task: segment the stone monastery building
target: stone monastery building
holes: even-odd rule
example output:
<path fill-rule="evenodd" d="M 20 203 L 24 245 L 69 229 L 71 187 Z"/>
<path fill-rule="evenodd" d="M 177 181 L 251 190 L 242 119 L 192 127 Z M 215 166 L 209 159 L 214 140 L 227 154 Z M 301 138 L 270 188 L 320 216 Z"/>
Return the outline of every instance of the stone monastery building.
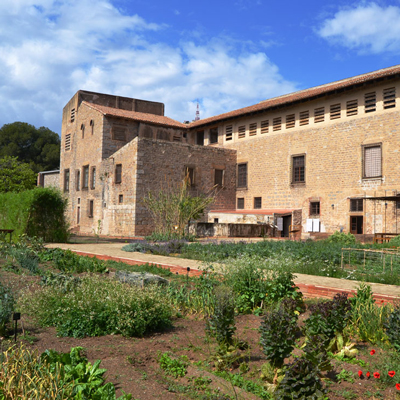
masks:
<path fill-rule="evenodd" d="M 359 234 L 372 234 L 378 232 L 397 232 L 397 214 L 400 209 L 400 65 L 267 100 L 251 106 L 185 124 L 164 116 L 164 105 L 160 103 L 84 91 L 78 91 L 63 109 L 60 183 L 69 200 L 68 214 L 72 228 L 82 233 L 94 233 L 101 227 L 101 234 L 116 236 L 148 235 L 152 230 L 150 215 L 141 201 L 147 194 L 180 182 L 189 175 L 192 193 L 209 192 L 215 185 L 219 188 L 214 202 L 204 217 L 205 222 L 213 223 L 214 228 L 226 224 L 257 224 L 268 228 L 271 235 L 286 236 L 293 233 L 304 238 L 325 232 L 332 233 L 337 230 Z"/>

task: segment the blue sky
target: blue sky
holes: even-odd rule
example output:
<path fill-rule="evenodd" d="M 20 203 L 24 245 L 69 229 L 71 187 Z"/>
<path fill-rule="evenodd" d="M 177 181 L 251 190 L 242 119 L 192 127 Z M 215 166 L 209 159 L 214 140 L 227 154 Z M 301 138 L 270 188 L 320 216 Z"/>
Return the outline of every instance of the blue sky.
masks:
<path fill-rule="evenodd" d="M 400 1 L 351 2 L 338 0 L 332 1 L 286 1 L 240 0 L 228 2 L 215 1 L 85 0 L 0 0 L 0 125 L 20 121 L 48 127 L 60 134 L 62 108 L 77 90 L 81 89 L 164 102 L 167 115 L 180 121 L 194 119 L 197 99 L 200 104 L 200 113 L 202 118 L 250 105 L 271 97 L 349 77 L 400 63 Z"/>

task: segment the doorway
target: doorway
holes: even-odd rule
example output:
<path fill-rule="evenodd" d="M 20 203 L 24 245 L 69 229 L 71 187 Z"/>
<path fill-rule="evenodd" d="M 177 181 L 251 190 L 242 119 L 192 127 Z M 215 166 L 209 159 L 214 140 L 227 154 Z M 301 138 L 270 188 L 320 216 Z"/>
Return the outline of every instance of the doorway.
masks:
<path fill-rule="evenodd" d="M 288 216 L 283 216 L 283 224 L 282 237 L 289 237 L 289 229 L 291 224 L 292 218 L 292 216 L 290 215 Z"/>
<path fill-rule="evenodd" d="M 350 232 L 353 234 L 363 234 L 363 216 L 350 216 Z"/>

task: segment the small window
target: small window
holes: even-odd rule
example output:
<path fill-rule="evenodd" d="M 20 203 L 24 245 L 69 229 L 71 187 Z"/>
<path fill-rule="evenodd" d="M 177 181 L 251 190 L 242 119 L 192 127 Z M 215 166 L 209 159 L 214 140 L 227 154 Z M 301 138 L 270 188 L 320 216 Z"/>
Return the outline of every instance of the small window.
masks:
<path fill-rule="evenodd" d="M 198 131 L 196 134 L 196 144 L 199 145 L 203 146 L 204 144 L 204 131 Z"/>
<path fill-rule="evenodd" d="M 195 177 L 194 168 L 192 167 L 186 167 L 185 170 L 185 178 L 187 181 L 188 188 L 189 187 L 193 187 L 195 184 Z"/>
<path fill-rule="evenodd" d="M 262 207 L 262 197 L 254 197 L 254 209 L 261 209 Z"/>
<path fill-rule="evenodd" d="M 375 112 L 376 110 L 376 92 L 369 92 L 371 93 L 367 93 L 364 95 L 365 109 L 365 113 Z"/>
<path fill-rule="evenodd" d="M 84 139 L 85 131 L 85 125 L 82 123 L 80 128 L 82 133 L 82 139 Z"/>
<path fill-rule="evenodd" d="M 124 126 L 113 126 L 112 129 L 112 138 L 113 140 L 122 141 L 126 141 L 126 134 L 127 128 Z"/>
<path fill-rule="evenodd" d="M 123 194 L 119 194 L 118 201 L 119 204 L 122 204 L 123 202 Z"/>
<path fill-rule="evenodd" d="M 325 112 L 325 108 L 323 107 L 319 107 L 321 108 L 316 108 L 314 111 L 314 123 L 324 122 Z"/>
<path fill-rule="evenodd" d="M 88 216 L 89 218 L 93 218 L 94 210 L 94 200 L 88 200 Z"/>
<path fill-rule="evenodd" d="M 244 198 L 237 198 L 237 209 L 244 209 Z"/>
<path fill-rule="evenodd" d="M 377 178 L 382 176 L 382 158 L 381 145 L 380 144 L 374 145 L 363 146 L 363 178 Z"/>
<path fill-rule="evenodd" d="M 218 218 L 214 218 L 214 224 L 218 224 L 219 223 L 219 219 Z"/>
<path fill-rule="evenodd" d="M 76 191 L 80 191 L 81 177 L 80 172 L 82 171 L 78 170 L 76 172 Z"/>
<path fill-rule="evenodd" d="M 319 216 L 320 214 L 320 203 L 319 201 L 317 202 L 310 202 L 310 216 Z"/>
<path fill-rule="evenodd" d="M 81 200 L 81 198 L 78 198 L 77 200 L 77 204 L 80 204 Z"/>
<path fill-rule="evenodd" d="M 251 123 L 249 126 L 249 136 L 255 136 L 257 133 L 257 123 Z"/>
<path fill-rule="evenodd" d="M 65 139 L 65 151 L 70 151 L 71 149 L 71 134 L 69 133 L 70 134 L 66 134 Z"/>
<path fill-rule="evenodd" d="M 269 120 L 263 120 L 265 121 L 261 121 L 261 134 L 264 134 L 269 132 Z"/>
<path fill-rule="evenodd" d="M 115 183 L 118 184 L 122 182 L 122 164 L 117 164 L 115 168 Z"/>
<path fill-rule="evenodd" d="M 395 87 L 391 87 L 393 88 L 387 88 L 383 90 L 383 108 L 386 109 L 394 108 L 396 105 L 396 92 Z"/>
<path fill-rule="evenodd" d="M 233 138 L 233 127 L 232 125 L 228 125 L 227 127 L 226 125 L 225 132 L 225 140 L 228 141 L 232 140 Z"/>
<path fill-rule="evenodd" d="M 358 113 L 358 100 L 357 99 L 353 100 L 347 101 L 346 106 L 346 115 L 347 117 L 357 115 Z"/>
<path fill-rule="evenodd" d="M 299 156 L 293 156 L 292 159 L 292 183 L 304 183 L 305 181 L 305 158 L 304 154 Z"/>
<path fill-rule="evenodd" d="M 218 128 L 211 128 L 210 131 L 209 136 L 210 140 L 209 140 L 211 144 L 214 143 L 218 143 Z"/>
<path fill-rule="evenodd" d="M 96 167 L 92 167 L 91 174 L 91 189 L 95 189 L 96 185 Z"/>
<path fill-rule="evenodd" d="M 214 185 L 216 185 L 220 187 L 224 186 L 223 185 L 224 174 L 224 170 L 220 169 L 215 169 L 214 178 Z"/>
<path fill-rule="evenodd" d="M 363 199 L 350 199 L 350 212 L 363 212 Z"/>
<path fill-rule="evenodd" d="M 309 110 L 305 111 L 300 112 L 299 116 L 300 120 L 300 126 L 308 125 L 309 123 Z"/>
<path fill-rule="evenodd" d="M 94 132 L 94 120 L 90 120 L 91 133 L 93 136 Z"/>
<path fill-rule="evenodd" d="M 239 139 L 244 138 L 245 138 L 246 134 L 246 127 L 244 126 L 239 126 L 238 129 L 238 137 Z"/>
<path fill-rule="evenodd" d="M 400 209 L 400 201 L 396 201 L 396 208 L 399 209 Z"/>
<path fill-rule="evenodd" d="M 72 108 L 70 114 L 70 121 L 71 123 L 75 121 L 75 110 L 76 112 L 75 108 Z"/>
<path fill-rule="evenodd" d="M 294 128 L 295 126 L 295 114 L 291 114 L 286 116 L 286 129 Z"/>
<path fill-rule="evenodd" d="M 69 192 L 69 187 L 70 175 L 70 171 L 69 169 L 65 169 L 64 172 L 64 192 Z"/>
<path fill-rule="evenodd" d="M 237 181 L 238 183 L 237 184 L 238 188 L 246 188 L 247 186 L 247 163 L 240 163 L 242 164 L 238 164 L 237 171 L 237 177 L 238 175 Z"/>
<path fill-rule="evenodd" d="M 339 102 L 338 104 L 334 104 L 330 106 L 330 120 L 332 120 L 337 119 L 341 117 L 341 105 Z"/>
<path fill-rule="evenodd" d="M 83 168 L 82 185 L 82 189 L 88 189 L 89 183 L 89 166 L 84 166 Z"/>
<path fill-rule="evenodd" d="M 280 117 L 278 117 L 273 119 L 273 131 L 277 131 L 281 130 L 282 118 Z"/>

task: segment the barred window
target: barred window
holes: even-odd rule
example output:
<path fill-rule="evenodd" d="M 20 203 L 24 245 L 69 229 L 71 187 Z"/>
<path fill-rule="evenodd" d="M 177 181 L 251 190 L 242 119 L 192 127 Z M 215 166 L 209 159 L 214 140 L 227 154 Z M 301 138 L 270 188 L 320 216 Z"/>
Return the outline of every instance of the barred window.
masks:
<path fill-rule="evenodd" d="M 325 108 L 323 107 L 319 107 L 321 108 L 316 108 L 314 111 L 314 123 L 324 122 L 325 112 Z"/>
<path fill-rule="evenodd" d="M 237 198 L 237 209 L 244 209 L 244 198 Z"/>
<path fill-rule="evenodd" d="M 377 145 L 369 145 L 363 147 L 363 178 L 374 178 L 382 176 L 382 159 L 381 144 Z"/>
<path fill-rule="evenodd" d="M 304 154 L 299 156 L 293 156 L 292 159 L 292 183 L 304 183 L 305 181 L 305 158 Z"/>
<path fill-rule="evenodd" d="M 251 123 L 249 126 L 249 136 L 253 136 L 257 134 L 257 123 Z"/>
<path fill-rule="evenodd" d="M 246 127 L 244 126 L 239 126 L 238 129 L 238 136 L 239 140 L 241 138 L 245 138 L 246 132 Z"/>
<path fill-rule="evenodd" d="M 233 127 L 232 125 L 228 125 L 227 127 L 226 125 L 225 132 L 225 140 L 227 141 L 232 140 L 233 136 Z"/>
<path fill-rule="evenodd" d="M 347 101 L 346 106 L 346 115 L 347 117 L 357 115 L 358 113 L 358 100 L 357 99 L 353 100 Z"/>
<path fill-rule="evenodd" d="M 305 111 L 300 112 L 299 116 L 300 120 L 300 126 L 308 125 L 309 123 L 309 110 Z"/>
<path fill-rule="evenodd" d="M 364 95 L 365 109 L 365 113 L 374 112 L 376 111 L 376 92 L 369 92 L 371 93 L 367 93 Z"/>
<path fill-rule="evenodd" d="M 88 165 L 83 167 L 82 187 L 82 189 L 88 189 L 89 183 L 89 167 Z"/>
<path fill-rule="evenodd" d="M 96 167 L 92 167 L 91 176 L 91 189 L 95 189 L 96 185 Z"/>
<path fill-rule="evenodd" d="M 65 139 L 65 151 L 70 151 L 71 149 L 71 134 L 69 133 L 70 134 L 66 134 Z"/>
<path fill-rule="evenodd" d="M 263 120 L 265 121 L 261 121 L 261 134 L 264 134 L 269 132 L 269 120 Z"/>
<path fill-rule="evenodd" d="M 277 131 L 281 130 L 282 118 L 280 117 L 278 117 L 273 119 L 273 131 Z"/>
<path fill-rule="evenodd" d="M 64 172 L 64 191 L 67 192 L 69 191 L 69 185 L 70 175 L 70 171 L 69 169 L 65 169 Z"/>
<path fill-rule="evenodd" d="M 395 87 L 391 87 L 393 88 L 387 88 L 383 90 L 383 105 L 384 109 L 388 109 L 393 108 L 396 106 L 396 92 Z"/>
<path fill-rule="evenodd" d="M 240 188 L 248 187 L 247 186 L 247 163 L 240 163 L 242 164 L 238 164 L 238 170 L 237 168 L 238 173 L 238 177 L 237 182 L 238 182 L 237 186 Z"/>
<path fill-rule="evenodd" d="M 320 215 L 320 203 L 319 201 L 317 202 L 310 202 L 310 216 L 316 216 Z"/>
<path fill-rule="evenodd" d="M 291 114 L 286 116 L 286 129 L 294 128 L 295 126 L 295 114 Z"/>
<path fill-rule="evenodd" d="M 350 212 L 362 212 L 363 210 L 363 199 L 350 199 Z"/>
<path fill-rule="evenodd" d="M 262 197 L 254 197 L 254 209 L 261 209 L 262 207 Z"/>

